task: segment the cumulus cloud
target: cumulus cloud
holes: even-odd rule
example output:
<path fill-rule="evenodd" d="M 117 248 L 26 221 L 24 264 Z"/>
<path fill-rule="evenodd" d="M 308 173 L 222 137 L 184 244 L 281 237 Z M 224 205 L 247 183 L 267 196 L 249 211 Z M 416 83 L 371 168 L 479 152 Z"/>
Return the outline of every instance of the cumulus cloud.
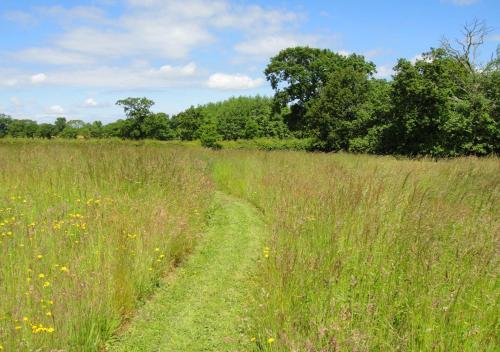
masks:
<path fill-rule="evenodd" d="M 210 76 L 207 82 L 207 86 L 211 88 L 217 89 L 230 90 L 239 90 L 256 88 L 262 85 L 265 81 L 261 78 L 253 79 L 250 77 L 245 75 L 237 74 L 234 75 L 221 73 L 215 73 Z"/>
<path fill-rule="evenodd" d="M 87 98 L 84 102 L 84 106 L 87 107 L 95 107 L 99 104 L 92 98 Z"/>
<path fill-rule="evenodd" d="M 159 70 L 157 72 L 162 73 L 160 74 L 175 75 L 183 75 L 187 76 L 194 75 L 197 71 L 197 67 L 195 63 L 191 62 L 183 66 L 177 66 L 167 65 L 161 66 Z M 154 69 L 153 72 L 155 72 Z"/>
<path fill-rule="evenodd" d="M 242 75 L 215 74 L 207 79 L 206 72 L 189 59 L 194 51 L 217 43 L 217 38 L 223 31 L 230 32 L 237 41 L 228 55 L 233 55 L 230 62 L 266 59 L 284 48 L 299 45 L 317 45 L 321 38 L 317 36 L 301 34 L 295 30 L 302 17 L 300 13 L 263 6 L 232 2 L 228 0 L 121 0 L 125 5 L 119 13 L 108 14 L 103 9 L 93 6 L 43 6 L 34 8 L 30 13 L 11 14 L 11 19 L 25 21 L 33 17 L 49 19 L 61 25 L 61 32 L 50 37 L 49 45 L 26 48 L 7 55 L 14 62 L 22 61 L 52 66 L 40 69 L 46 73 L 31 74 L 25 71 L 0 75 L 0 86 L 35 84 L 93 87 L 124 88 L 160 88 L 178 86 L 206 86 L 220 88 L 248 89 L 262 84 L 261 80 Z M 153 68 L 150 62 L 166 62 Z"/>
<path fill-rule="evenodd" d="M 394 73 L 394 71 L 392 67 L 388 65 L 382 65 L 377 67 L 377 71 L 375 75 L 376 78 L 390 78 Z"/>
<path fill-rule="evenodd" d="M 94 61 L 92 58 L 73 52 L 58 49 L 48 48 L 38 48 L 30 48 L 19 51 L 11 55 L 14 59 L 21 61 L 41 63 L 55 65 L 84 64 L 92 63 Z"/>
<path fill-rule="evenodd" d="M 30 77 L 31 83 L 35 84 L 39 84 L 47 80 L 47 75 L 43 73 L 37 73 L 39 74 L 35 74 Z"/>
<path fill-rule="evenodd" d="M 60 114 L 64 113 L 65 110 L 59 105 L 53 105 L 49 107 L 48 112 L 50 114 Z"/>
<path fill-rule="evenodd" d="M 454 4 L 460 6 L 466 6 L 474 4 L 479 2 L 481 0 L 443 0 L 446 2 Z"/>
<path fill-rule="evenodd" d="M 319 38 L 315 36 L 306 36 L 278 33 L 280 34 L 265 35 L 255 38 L 251 38 L 236 45 L 235 50 L 242 54 L 263 57 L 269 57 L 275 55 L 281 50 L 289 47 L 302 46 L 308 45 L 313 46 L 317 43 Z"/>

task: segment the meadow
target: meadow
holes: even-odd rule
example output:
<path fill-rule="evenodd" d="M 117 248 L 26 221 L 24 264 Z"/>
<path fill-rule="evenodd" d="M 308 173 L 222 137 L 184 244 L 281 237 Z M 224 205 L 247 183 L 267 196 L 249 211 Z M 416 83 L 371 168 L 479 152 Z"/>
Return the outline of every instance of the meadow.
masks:
<path fill-rule="evenodd" d="M 248 202 L 265 221 L 267 232 L 247 283 L 252 293 L 245 310 L 245 341 L 240 350 L 276 351 L 495 351 L 500 344 L 498 258 L 499 222 L 499 161 L 496 157 L 441 160 L 415 160 L 347 154 L 327 154 L 285 151 L 231 150 L 211 151 L 192 145 L 103 141 L 8 141 L 0 142 L 0 344 L 4 351 L 60 350 L 69 351 L 98 351 L 112 336 L 124 331 L 140 305 L 146 304 L 167 275 L 176 275 L 176 267 L 191 260 L 190 255 L 199 244 L 213 210 L 213 198 L 216 190 Z"/>
<path fill-rule="evenodd" d="M 145 146 L 139 147 L 129 143 L 49 143 L 20 141 L 0 143 L 0 290 L 0 345 L 6 351 L 46 351 L 55 349 L 85 351 L 95 351 L 153 291 L 162 277 L 180 263 L 192 249 L 198 239 L 210 201 L 212 185 L 207 172 L 207 165 L 186 148 Z"/>
<path fill-rule="evenodd" d="M 255 350 L 292 351 L 496 351 L 499 345 L 499 310 L 498 249 L 500 228 L 499 205 L 499 163 L 497 158 L 464 158 L 452 160 L 398 160 L 394 158 L 343 154 L 309 154 L 301 152 L 284 152 L 227 151 L 218 154 L 214 174 L 220 188 L 251 202 L 262 211 L 271 231 L 255 281 L 254 301 L 251 315 L 257 344 Z M 266 343 L 270 335 L 275 340 L 271 346 Z"/>

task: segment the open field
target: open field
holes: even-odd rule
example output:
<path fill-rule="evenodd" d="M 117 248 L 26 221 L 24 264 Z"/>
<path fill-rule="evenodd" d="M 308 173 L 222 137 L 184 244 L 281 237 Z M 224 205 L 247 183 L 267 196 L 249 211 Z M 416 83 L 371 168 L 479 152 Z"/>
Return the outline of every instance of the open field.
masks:
<path fill-rule="evenodd" d="M 499 218 L 499 164 L 497 159 L 459 159 L 440 162 L 397 160 L 391 157 L 373 157 L 342 154 L 271 153 L 242 151 L 223 153 L 217 156 L 215 176 L 221 188 L 237 196 L 247 199 L 261 209 L 273 230 L 269 241 L 268 260 L 261 265 L 256 281 L 254 310 L 252 316 L 256 334 L 263 342 L 270 335 L 278 342 L 269 351 L 495 351 L 499 345 L 499 312 L 498 249 L 500 225 Z"/>
<path fill-rule="evenodd" d="M 58 349 L 88 351 L 96 350 L 103 341 L 109 338 L 125 317 L 154 290 L 163 274 L 182 261 L 195 244 L 210 202 L 212 185 L 207 175 L 206 164 L 187 149 L 146 147 L 136 147 L 130 144 L 34 143 L 0 144 L 0 321 L 0 343 L 6 351 L 26 351 Z"/>
<path fill-rule="evenodd" d="M 109 350 L 167 351 L 190 350 L 238 351 L 495 351 L 500 345 L 498 255 L 500 224 L 500 161 L 496 158 L 465 158 L 438 161 L 401 159 L 360 155 L 240 150 L 207 151 L 196 146 L 104 141 L 18 141 L 0 141 L 0 345 L 4 351 L 98 351 L 107 341 Z M 266 223 L 266 231 L 255 230 L 261 221 Z M 189 346 L 195 336 L 198 343 L 185 350 L 177 346 Z M 179 319 L 181 310 L 191 315 Z"/>

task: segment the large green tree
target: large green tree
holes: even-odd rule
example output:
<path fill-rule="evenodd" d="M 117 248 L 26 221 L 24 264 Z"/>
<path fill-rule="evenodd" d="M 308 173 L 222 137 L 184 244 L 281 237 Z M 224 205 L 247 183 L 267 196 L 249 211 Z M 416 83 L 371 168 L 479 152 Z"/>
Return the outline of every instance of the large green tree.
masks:
<path fill-rule="evenodd" d="M 362 107 L 367 97 L 369 89 L 369 78 L 366 72 L 356 70 L 352 67 L 344 67 L 336 70 L 329 75 L 327 82 L 320 92 L 319 97 L 313 100 L 308 104 L 306 116 L 308 123 L 316 138 L 316 148 L 329 151 L 334 150 L 348 150 L 350 139 L 356 135 Z"/>
<path fill-rule="evenodd" d="M 4 114 L 0 114 L 0 138 L 4 137 L 8 134 L 9 130 L 9 125 L 12 123 L 13 119 L 9 116 Z"/>
<path fill-rule="evenodd" d="M 375 68 L 373 64 L 365 61 L 363 57 L 355 54 L 346 57 L 326 49 L 321 49 L 306 47 L 295 47 L 282 50 L 279 54 L 272 58 L 264 72 L 275 93 L 276 106 L 281 108 L 289 107 L 290 111 L 286 118 L 289 128 L 298 135 L 303 136 L 308 135 L 308 123 L 306 117 L 308 103 L 319 97 L 322 89 L 328 81 L 331 74 L 340 69 L 351 66 L 355 71 L 373 72 Z"/>
<path fill-rule="evenodd" d="M 127 117 L 122 127 L 122 137 L 133 139 L 143 139 L 147 137 L 142 126 L 145 120 L 153 114 L 149 109 L 155 104 L 152 100 L 145 98 L 131 97 L 116 101 L 116 105 L 122 106 Z"/>

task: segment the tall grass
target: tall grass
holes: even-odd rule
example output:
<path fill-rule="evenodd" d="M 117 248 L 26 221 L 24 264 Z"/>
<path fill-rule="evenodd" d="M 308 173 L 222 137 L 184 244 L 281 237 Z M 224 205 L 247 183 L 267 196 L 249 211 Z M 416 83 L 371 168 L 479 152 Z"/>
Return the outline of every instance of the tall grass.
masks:
<path fill-rule="evenodd" d="M 498 249 L 500 228 L 499 199 L 499 162 L 497 158 L 483 159 L 467 158 L 435 162 L 428 160 L 397 160 L 391 157 L 372 157 L 341 154 L 327 155 L 287 152 L 226 151 L 217 153 L 214 174 L 219 186 L 229 192 L 249 200 L 262 210 L 273 233 L 264 249 L 255 283 L 256 287 L 251 315 L 254 325 L 255 351 L 496 351 L 499 345 L 499 310 Z"/>
<path fill-rule="evenodd" d="M 99 347 L 131 313 L 138 303 L 148 296 L 158 284 L 162 275 L 173 267 L 189 253 L 196 240 L 211 198 L 212 184 L 208 176 L 207 167 L 190 149 L 174 147 L 137 146 L 130 143 L 106 142 L 6 142 L 0 144 L 0 345 L 6 351 L 47 351 L 51 350 L 96 351 Z"/>

